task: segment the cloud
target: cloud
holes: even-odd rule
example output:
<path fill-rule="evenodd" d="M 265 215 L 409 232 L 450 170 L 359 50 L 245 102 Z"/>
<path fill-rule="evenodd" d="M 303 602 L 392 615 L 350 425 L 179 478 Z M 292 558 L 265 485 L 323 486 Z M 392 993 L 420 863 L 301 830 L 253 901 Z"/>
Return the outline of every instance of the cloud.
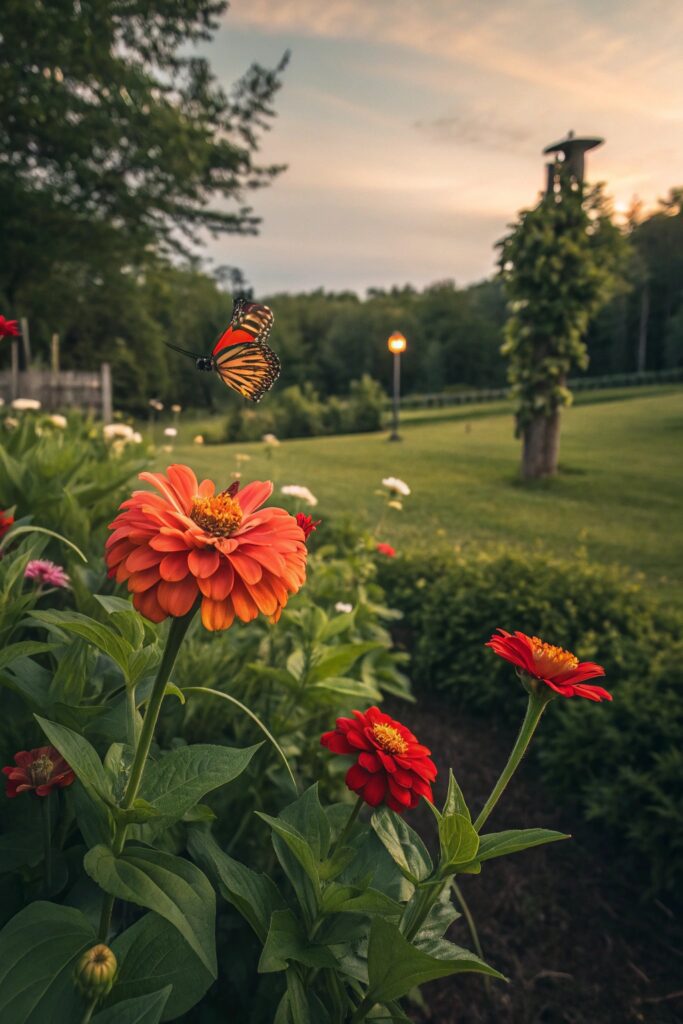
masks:
<path fill-rule="evenodd" d="M 432 142 L 466 145 L 497 151 L 508 152 L 512 151 L 525 152 L 530 148 L 528 144 L 534 136 L 534 132 L 528 127 L 502 120 L 491 110 L 485 111 L 480 108 L 467 112 L 443 116 L 428 120 L 419 120 L 414 123 L 414 127 Z"/>

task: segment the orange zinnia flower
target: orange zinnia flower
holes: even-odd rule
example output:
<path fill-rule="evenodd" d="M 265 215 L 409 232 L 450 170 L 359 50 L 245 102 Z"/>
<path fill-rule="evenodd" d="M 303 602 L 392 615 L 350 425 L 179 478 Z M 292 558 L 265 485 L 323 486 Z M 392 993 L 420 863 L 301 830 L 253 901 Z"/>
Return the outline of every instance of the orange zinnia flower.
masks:
<path fill-rule="evenodd" d="M 530 637 L 521 632 L 509 633 L 502 629 L 485 644 L 497 654 L 533 677 L 543 682 L 557 693 L 565 697 L 579 696 L 595 701 L 612 700 L 611 694 L 600 686 L 584 683 L 588 679 L 605 675 L 604 667 L 592 662 L 580 662 L 574 654 L 559 647 L 546 643 L 537 637 Z"/>
<path fill-rule="evenodd" d="M 121 511 L 109 528 L 114 530 L 107 542 L 106 558 L 110 576 L 128 584 L 136 610 L 155 623 L 169 617 L 182 617 L 201 599 L 202 622 L 208 630 L 228 629 L 236 616 L 245 622 L 256 618 L 260 611 L 276 622 L 291 593 L 298 591 L 305 581 L 306 549 L 304 534 L 294 518 L 282 508 L 260 508 L 273 492 L 271 482 L 252 482 L 239 492 L 237 483 L 218 493 L 212 480 L 198 481 L 193 471 L 185 465 L 171 465 L 166 473 L 142 473 L 139 478 L 152 484 L 160 492 L 137 491 L 121 505 Z"/>

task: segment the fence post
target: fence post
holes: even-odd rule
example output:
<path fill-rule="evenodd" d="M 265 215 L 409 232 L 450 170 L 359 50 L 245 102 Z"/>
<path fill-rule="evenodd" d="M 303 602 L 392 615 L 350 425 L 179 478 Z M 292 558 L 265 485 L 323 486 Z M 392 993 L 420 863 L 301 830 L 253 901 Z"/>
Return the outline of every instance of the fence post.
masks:
<path fill-rule="evenodd" d="M 113 422 L 113 409 L 112 386 L 111 367 L 109 363 L 101 363 L 101 399 L 102 419 L 105 424 Z"/>
<path fill-rule="evenodd" d="M 19 347 L 17 339 L 13 339 L 11 346 L 11 399 L 13 400 L 19 397 Z"/>

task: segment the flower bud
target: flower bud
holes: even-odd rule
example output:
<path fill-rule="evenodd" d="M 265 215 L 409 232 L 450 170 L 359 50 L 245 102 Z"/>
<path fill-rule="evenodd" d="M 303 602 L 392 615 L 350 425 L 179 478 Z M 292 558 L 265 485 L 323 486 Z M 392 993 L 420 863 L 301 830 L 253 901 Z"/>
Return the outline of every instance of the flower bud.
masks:
<path fill-rule="evenodd" d="M 85 996 L 91 999 L 96 998 L 102 998 L 109 993 L 113 985 L 118 965 L 115 955 L 109 947 L 103 944 L 97 944 L 83 954 L 76 967 L 76 980 L 79 987 Z"/>

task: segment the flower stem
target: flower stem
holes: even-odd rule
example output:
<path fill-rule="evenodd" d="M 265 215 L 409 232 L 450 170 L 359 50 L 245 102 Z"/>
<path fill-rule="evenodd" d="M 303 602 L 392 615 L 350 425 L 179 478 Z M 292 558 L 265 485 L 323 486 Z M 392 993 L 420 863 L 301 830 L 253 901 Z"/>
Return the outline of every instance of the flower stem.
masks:
<path fill-rule="evenodd" d="M 41 798 L 41 810 L 43 830 L 44 858 L 45 862 L 44 871 L 45 890 L 49 893 L 52 885 L 52 880 L 51 817 L 50 794 Z"/>
<path fill-rule="evenodd" d="M 125 810 L 130 809 L 138 794 L 154 734 L 167 683 L 169 679 L 179 650 L 185 635 L 197 609 L 197 605 L 183 617 L 172 619 L 165 647 L 145 713 L 136 751 L 121 808 Z M 100 921 L 99 935 L 100 941 L 105 941 L 109 933 L 114 897 L 106 893 L 103 903 Z M 112 845 L 113 854 L 118 857 L 123 852 L 128 825 L 118 822 Z"/>
<path fill-rule="evenodd" d="M 518 766 L 530 742 L 535 730 L 546 707 L 554 694 L 546 687 L 548 693 L 542 693 L 530 692 L 526 712 L 521 728 L 507 763 L 479 815 L 474 823 L 475 831 L 480 832 Z"/>
<path fill-rule="evenodd" d="M 85 1010 L 84 1015 L 82 1019 L 81 1024 L 88 1024 L 91 1020 L 94 1011 L 96 1007 L 98 1002 L 98 998 L 96 997 L 89 1003 Z"/>

